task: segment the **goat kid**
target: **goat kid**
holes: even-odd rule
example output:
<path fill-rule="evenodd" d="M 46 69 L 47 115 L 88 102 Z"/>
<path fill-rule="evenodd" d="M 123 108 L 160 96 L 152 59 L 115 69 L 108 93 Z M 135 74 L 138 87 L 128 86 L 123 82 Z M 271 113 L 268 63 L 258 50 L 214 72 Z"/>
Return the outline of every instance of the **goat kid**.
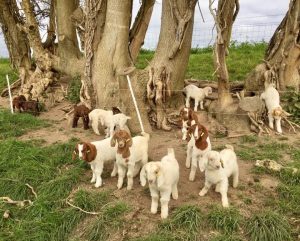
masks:
<path fill-rule="evenodd" d="M 137 136 L 132 138 L 129 133 L 123 130 L 120 130 L 115 132 L 115 133 L 111 139 L 111 146 L 113 147 L 117 146 L 116 162 L 118 167 L 118 179 L 117 188 L 120 189 L 122 188 L 125 175 L 127 175 L 127 190 L 131 190 L 133 186 L 133 179 L 139 172 L 142 166 L 148 162 L 148 150 L 149 134 L 142 132 L 142 136 Z"/>
<path fill-rule="evenodd" d="M 14 97 L 12 102 L 13 106 L 13 110 L 15 111 L 15 109 L 18 109 L 20 113 L 22 112 L 23 108 L 23 106 L 22 108 L 24 102 L 26 102 L 26 99 L 24 95 L 22 95 Z"/>
<path fill-rule="evenodd" d="M 197 167 L 198 165 L 202 173 L 205 169 L 205 154 L 209 151 L 211 150 L 211 144 L 207 129 L 202 125 L 198 123 L 191 126 L 188 131 L 187 136 L 188 145 L 187 148 L 186 166 L 187 168 L 191 167 L 189 178 L 190 181 L 194 181 Z"/>
<path fill-rule="evenodd" d="M 234 149 L 231 145 L 226 145 L 226 149 L 225 149 L 220 152 L 214 151 L 210 151 L 206 154 L 205 171 L 205 184 L 203 188 L 198 195 L 204 196 L 212 185 L 216 185 L 215 191 L 220 193 L 222 198 L 222 206 L 227 207 L 229 206 L 227 194 L 228 188 L 228 178 L 233 175 L 233 186 L 235 189 L 238 185 L 239 169 L 238 170 L 237 158 Z"/>
<path fill-rule="evenodd" d="M 185 107 L 181 109 L 180 114 L 181 120 L 182 134 L 182 140 L 186 140 L 187 138 L 187 131 L 190 126 L 195 124 L 198 123 L 198 118 L 196 113 L 190 108 Z"/>
<path fill-rule="evenodd" d="M 280 97 L 278 92 L 275 88 L 273 84 L 266 84 L 265 89 L 265 91 L 261 94 L 260 98 L 265 101 L 265 102 L 268 112 L 269 127 L 274 130 L 274 119 L 275 121 L 276 129 L 278 133 L 282 133 L 281 122 L 281 120 L 283 113 L 282 107 L 280 105 Z"/>
<path fill-rule="evenodd" d="M 92 176 L 91 183 L 95 183 L 96 188 L 102 186 L 102 180 L 101 176 L 103 171 L 104 164 L 110 161 L 114 161 L 116 157 L 116 148 L 110 146 L 110 142 L 110 138 L 99 141 L 91 142 L 86 142 L 78 143 L 75 148 L 72 157 L 73 161 L 77 155 L 83 160 L 90 164 L 92 172 Z M 117 166 L 115 162 L 114 162 L 114 166 L 113 170 L 111 174 L 112 177 L 116 176 L 117 172 Z"/>
<path fill-rule="evenodd" d="M 76 105 L 74 106 L 74 110 L 73 119 L 72 128 L 76 128 L 77 127 L 79 118 L 82 118 L 83 120 L 84 130 L 89 129 L 89 117 L 90 109 L 88 108 L 84 105 Z"/>
<path fill-rule="evenodd" d="M 108 132 L 106 134 L 106 138 L 113 135 L 115 127 L 117 126 L 122 130 L 124 130 L 126 125 L 127 120 L 131 119 L 131 117 L 129 117 L 122 113 L 114 114 L 113 115 L 114 112 L 110 110 L 96 109 L 95 109 L 89 113 L 89 117 L 91 121 L 92 124 L 91 124 L 94 131 L 97 135 L 101 135 L 98 128 L 99 124 L 99 120 L 101 125 L 106 127 L 108 128 Z"/>
<path fill-rule="evenodd" d="M 178 191 L 177 186 L 179 179 L 179 166 L 175 156 L 173 148 L 168 148 L 168 154 L 161 159 L 161 161 L 149 162 L 144 165 L 140 173 L 140 181 L 142 186 L 145 186 L 148 179 L 148 182 L 152 200 L 151 203 L 151 213 L 155 214 L 157 213 L 159 196 L 160 196 L 161 210 L 161 218 L 164 219 L 168 217 L 168 204 L 170 199 L 171 193 L 173 199 L 178 199 Z"/>
<path fill-rule="evenodd" d="M 200 107 L 202 110 L 204 109 L 203 104 L 205 97 L 206 97 L 210 94 L 212 94 L 212 89 L 211 87 L 199 88 L 196 86 L 192 84 L 188 84 L 183 90 L 183 92 L 186 96 L 185 101 L 186 101 L 185 105 L 187 106 L 185 107 L 190 107 L 190 98 L 194 99 L 195 103 L 194 107 L 194 111 L 197 111 L 197 109 L 200 102 Z"/>

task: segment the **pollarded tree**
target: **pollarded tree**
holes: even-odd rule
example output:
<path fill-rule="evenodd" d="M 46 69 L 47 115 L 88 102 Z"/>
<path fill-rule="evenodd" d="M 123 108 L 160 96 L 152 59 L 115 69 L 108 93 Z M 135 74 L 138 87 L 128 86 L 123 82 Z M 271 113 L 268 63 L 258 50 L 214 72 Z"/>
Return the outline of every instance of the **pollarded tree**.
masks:
<path fill-rule="evenodd" d="M 218 82 L 218 109 L 221 110 L 226 109 L 232 102 L 232 98 L 230 92 L 229 77 L 226 62 L 226 57 L 229 53 L 228 48 L 230 43 L 232 27 L 238 13 L 239 9 L 239 0 L 218 0 L 218 7 L 216 12 L 212 7 L 214 0 L 209 0 L 209 5 L 210 11 L 214 18 L 216 26 L 217 34 L 216 41 L 214 47 L 214 59 L 215 71 Z"/>
<path fill-rule="evenodd" d="M 299 90 L 300 78 L 300 32 L 299 34 L 300 26 L 300 0 L 290 0 L 289 8 L 285 16 L 273 35 L 270 41 L 264 57 L 264 63 L 258 65 L 248 76 L 245 82 L 245 89 L 248 91 L 256 91 L 264 88 L 264 81 L 275 82 L 278 89 L 283 90 L 287 87 L 293 87 L 297 90 Z"/>
<path fill-rule="evenodd" d="M 82 81 L 81 100 L 90 106 L 110 107 L 114 105 L 118 105 L 133 117 L 135 116 L 131 98 L 129 93 L 126 79 L 124 75 L 132 64 L 128 50 L 129 30 L 131 15 L 132 0 L 126 0 L 121 2 L 116 0 L 104 1 L 88 0 L 86 7 L 87 11 L 86 28 L 86 59 L 85 77 Z M 149 65 L 145 70 L 135 71 L 130 74 L 135 92 L 139 102 L 139 106 L 142 111 L 142 118 L 147 130 L 151 129 L 147 116 L 146 106 L 143 101 L 146 90 L 148 99 L 157 114 L 157 128 L 169 129 L 166 122 L 166 113 L 165 107 L 171 104 L 174 99 L 169 98 L 172 88 L 177 90 L 183 87 L 183 80 L 188 61 L 192 35 L 194 9 L 196 1 L 163 0 L 162 5 L 162 18 L 161 29 L 158 46 L 153 59 Z M 136 117 L 130 126 L 132 131 L 139 131 L 139 127 L 136 124 Z"/>

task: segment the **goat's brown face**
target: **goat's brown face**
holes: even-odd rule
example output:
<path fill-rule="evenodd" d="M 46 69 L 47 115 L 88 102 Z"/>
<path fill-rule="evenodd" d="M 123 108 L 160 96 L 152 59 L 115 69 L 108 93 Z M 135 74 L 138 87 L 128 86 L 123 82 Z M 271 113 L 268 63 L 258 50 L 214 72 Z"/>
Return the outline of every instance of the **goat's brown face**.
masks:
<path fill-rule="evenodd" d="M 128 147 L 128 148 L 132 146 L 132 139 L 129 133 L 123 130 L 118 130 L 120 131 L 115 132 L 111 140 L 111 146 L 113 147 L 117 144 L 119 149 L 122 149 Z"/>
<path fill-rule="evenodd" d="M 180 114 L 182 120 L 187 121 L 192 117 L 192 110 L 189 108 L 187 108 L 185 107 L 181 109 Z"/>

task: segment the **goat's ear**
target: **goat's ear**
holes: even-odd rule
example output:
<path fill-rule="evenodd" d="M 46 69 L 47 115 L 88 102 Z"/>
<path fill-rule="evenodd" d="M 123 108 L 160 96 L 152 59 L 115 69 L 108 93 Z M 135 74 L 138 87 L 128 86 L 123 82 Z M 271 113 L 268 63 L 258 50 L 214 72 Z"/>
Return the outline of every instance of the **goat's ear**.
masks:
<path fill-rule="evenodd" d="M 134 144 L 133 143 L 132 138 L 130 134 L 126 132 L 126 142 L 129 148 L 130 147 Z"/>
<path fill-rule="evenodd" d="M 201 158 L 199 159 L 198 164 L 201 172 L 204 172 L 208 164 L 208 155 L 206 154 Z"/>
<path fill-rule="evenodd" d="M 72 154 L 72 160 L 75 160 L 77 156 L 78 152 L 78 145 L 77 143 Z"/>
<path fill-rule="evenodd" d="M 146 184 L 146 165 L 148 164 L 145 164 L 142 168 L 140 174 L 140 184 L 144 187 Z"/>
<path fill-rule="evenodd" d="M 224 161 L 221 159 L 220 158 L 221 167 L 224 168 Z"/>
<path fill-rule="evenodd" d="M 115 147 L 116 145 L 116 132 L 112 137 L 110 143 L 111 147 Z"/>

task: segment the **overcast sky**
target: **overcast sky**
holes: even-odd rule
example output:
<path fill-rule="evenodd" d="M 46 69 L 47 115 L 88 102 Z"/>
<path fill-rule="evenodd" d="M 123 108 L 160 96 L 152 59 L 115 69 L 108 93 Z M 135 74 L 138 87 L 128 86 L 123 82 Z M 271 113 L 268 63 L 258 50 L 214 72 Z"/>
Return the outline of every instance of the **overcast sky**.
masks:
<path fill-rule="evenodd" d="M 234 25 L 233 35 L 233 39 L 241 42 L 246 41 L 259 41 L 263 40 L 268 41 L 275 29 L 282 19 L 288 8 L 289 0 L 240 0 L 240 11 L 237 19 Z M 208 0 L 199 0 L 200 6 L 204 17 L 205 23 L 203 23 L 198 6 L 196 6 L 195 15 L 195 20 L 193 40 L 193 47 L 203 47 L 212 44 L 213 38 L 212 34 L 213 20 L 208 9 Z M 155 6 L 145 41 L 144 48 L 155 48 L 158 38 L 160 24 L 161 10 L 161 0 L 157 0 Z M 7 57 L 8 53 L 4 42 L 2 34 L 0 36 L 0 57 Z M 135 16 L 140 5 L 138 0 L 134 0 L 133 16 Z"/>

